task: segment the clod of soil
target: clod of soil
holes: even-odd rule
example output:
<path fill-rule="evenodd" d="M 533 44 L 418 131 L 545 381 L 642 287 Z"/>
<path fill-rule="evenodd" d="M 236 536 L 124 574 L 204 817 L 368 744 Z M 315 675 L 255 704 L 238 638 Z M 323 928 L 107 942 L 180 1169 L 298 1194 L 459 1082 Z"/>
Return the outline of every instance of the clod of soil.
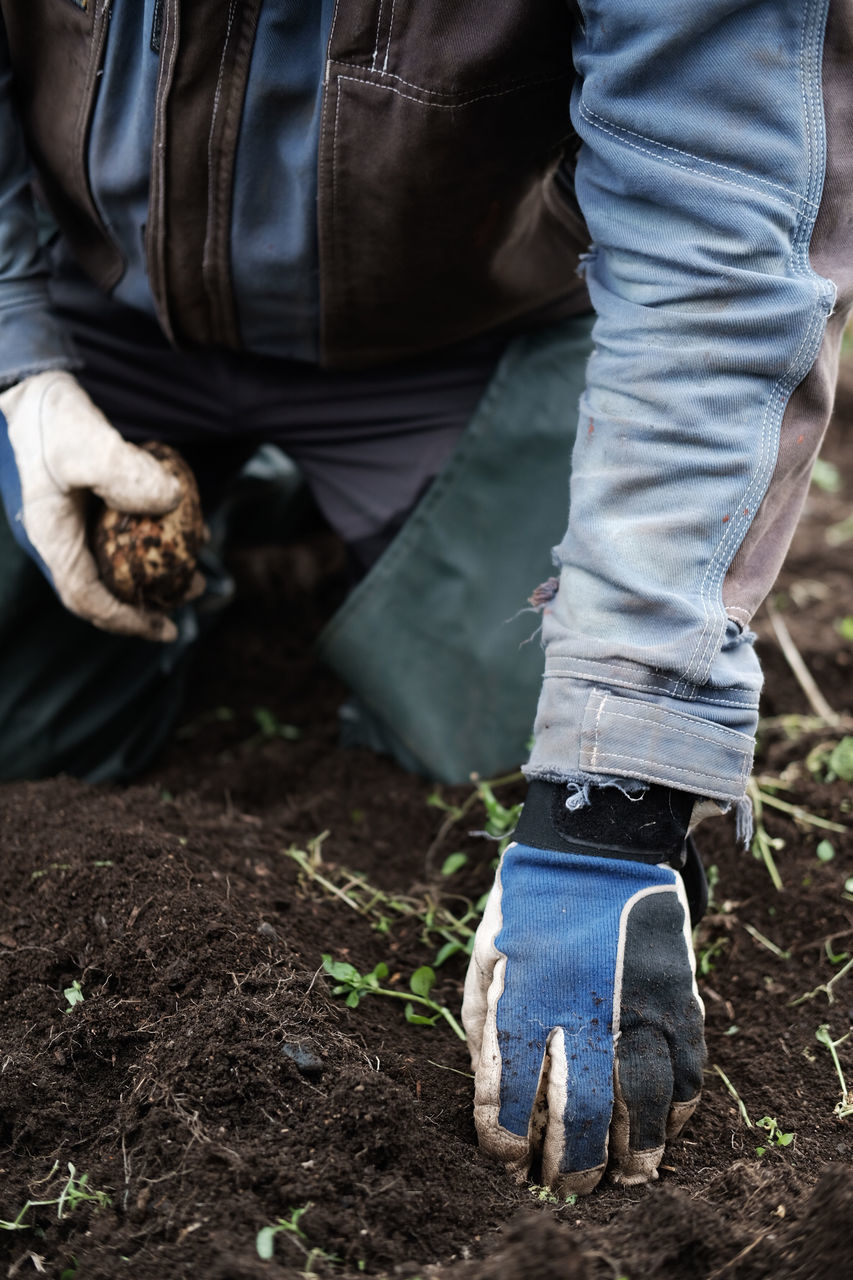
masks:
<path fill-rule="evenodd" d="M 112 594 L 123 602 L 147 609 L 169 610 L 182 601 L 190 588 L 204 537 L 204 530 L 198 489 L 191 469 L 175 450 L 157 441 L 141 445 L 181 482 L 183 495 L 176 508 L 161 517 L 143 514 L 131 514 L 104 507 L 97 517 L 93 528 L 92 543 L 101 578 Z"/>

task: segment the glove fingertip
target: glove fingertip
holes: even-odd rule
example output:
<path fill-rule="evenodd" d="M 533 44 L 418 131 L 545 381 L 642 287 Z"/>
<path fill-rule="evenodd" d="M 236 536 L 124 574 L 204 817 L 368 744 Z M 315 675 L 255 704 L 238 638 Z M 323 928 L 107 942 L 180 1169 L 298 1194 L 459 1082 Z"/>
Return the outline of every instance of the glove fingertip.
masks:
<path fill-rule="evenodd" d="M 628 1151 L 610 1170 L 610 1178 L 616 1185 L 627 1186 L 641 1185 L 659 1179 L 658 1167 L 664 1153 L 664 1145 L 647 1151 Z"/>
<path fill-rule="evenodd" d="M 122 442 L 125 448 L 132 450 L 132 455 L 128 454 L 123 467 L 111 466 L 110 476 L 94 487 L 95 491 L 108 506 L 118 511 L 133 514 L 163 515 L 175 509 L 182 497 L 183 490 L 179 479 L 166 470 L 158 460 L 135 446 Z"/>

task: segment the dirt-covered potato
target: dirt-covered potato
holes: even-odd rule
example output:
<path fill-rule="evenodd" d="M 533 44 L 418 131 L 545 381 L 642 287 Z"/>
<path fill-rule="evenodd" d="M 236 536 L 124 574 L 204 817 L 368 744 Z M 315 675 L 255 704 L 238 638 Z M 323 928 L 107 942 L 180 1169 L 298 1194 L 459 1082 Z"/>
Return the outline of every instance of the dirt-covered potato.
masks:
<path fill-rule="evenodd" d="M 204 528 L 197 485 L 191 469 L 176 450 L 158 442 L 150 442 L 140 446 L 159 460 L 165 468 L 180 480 L 183 490 L 182 499 L 174 510 L 161 517 L 127 514 L 104 506 L 94 520 L 92 546 L 103 582 L 114 595 L 123 602 L 148 609 L 170 610 L 186 596 L 194 575 L 198 554 L 204 542 Z"/>

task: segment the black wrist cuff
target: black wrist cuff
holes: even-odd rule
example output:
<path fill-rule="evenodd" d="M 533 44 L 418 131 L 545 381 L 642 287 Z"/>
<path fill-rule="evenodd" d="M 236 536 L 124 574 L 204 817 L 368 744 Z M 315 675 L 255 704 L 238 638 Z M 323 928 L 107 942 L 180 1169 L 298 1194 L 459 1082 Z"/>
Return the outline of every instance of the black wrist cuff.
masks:
<path fill-rule="evenodd" d="M 701 920 L 707 907 L 708 889 L 702 862 L 692 838 L 686 835 L 696 796 L 652 783 L 641 796 L 631 799 L 616 787 L 589 787 L 589 804 L 575 810 L 566 809 L 567 785 L 535 779 L 530 782 L 523 811 L 514 835 L 516 841 L 536 848 L 616 859 L 627 859 L 652 864 L 666 862 L 681 873 L 685 886 L 693 927 Z"/>
<path fill-rule="evenodd" d="M 589 803 L 573 811 L 566 808 L 567 793 L 566 784 L 533 779 L 530 783 L 523 811 L 514 837 L 517 841 L 539 848 L 590 854 L 603 857 L 629 859 L 653 864 L 667 862 L 678 870 L 684 865 L 686 835 L 695 798 L 692 794 L 651 783 L 643 794 L 632 799 L 615 786 L 589 788 Z"/>

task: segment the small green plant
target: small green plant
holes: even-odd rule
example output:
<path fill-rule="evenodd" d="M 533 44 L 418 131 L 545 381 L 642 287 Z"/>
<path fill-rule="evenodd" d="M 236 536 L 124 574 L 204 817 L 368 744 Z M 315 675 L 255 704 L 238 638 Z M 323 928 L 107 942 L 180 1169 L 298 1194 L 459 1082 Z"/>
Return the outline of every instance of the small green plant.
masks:
<path fill-rule="evenodd" d="M 754 815 L 754 834 L 751 848 L 755 858 L 764 862 L 775 888 L 780 891 L 783 887 L 773 853 L 784 848 L 785 841 L 778 837 L 770 837 L 764 822 L 764 812 L 766 807 L 780 811 L 793 818 L 797 824 L 839 833 L 846 833 L 847 827 L 814 814 L 800 806 L 784 800 L 775 793 L 780 790 L 791 789 L 782 778 L 768 776 L 749 779 L 747 792 L 752 802 Z M 807 766 L 814 772 L 813 751 L 806 759 Z M 850 768 L 853 781 L 853 751 L 851 751 Z M 848 740 L 853 748 L 853 737 Z"/>
<path fill-rule="evenodd" d="M 301 736 L 301 731 L 297 726 L 281 721 L 273 711 L 265 707 L 255 707 L 252 713 L 253 718 L 258 728 L 257 732 L 245 740 L 240 745 L 240 749 L 245 753 L 274 740 L 297 741 Z"/>
<path fill-rule="evenodd" d="M 849 1031 L 838 1039 L 833 1041 L 828 1024 L 821 1024 L 816 1033 L 816 1038 L 829 1052 L 832 1058 L 835 1070 L 839 1080 L 843 1098 L 835 1105 L 834 1114 L 843 1119 L 853 1114 L 853 1106 L 838 1056 L 837 1049 L 853 1034 L 853 1030 Z"/>
<path fill-rule="evenodd" d="M 64 1011 L 66 1014 L 71 1012 L 76 1005 L 84 1001 L 85 997 L 79 980 L 74 979 L 71 985 L 63 990 L 63 994 L 68 1006 Z"/>
<path fill-rule="evenodd" d="M 477 922 L 485 904 L 485 894 L 475 903 L 463 898 L 463 911 L 456 915 L 430 891 L 419 896 L 391 895 L 369 882 L 364 874 L 323 861 L 322 845 L 329 833 L 324 831 L 302 850 L 292 846 L 284 853 L 299 865 L 303 881 L 309 881 L 365 918 L 370 919 L 377 932 L 388 935 L 396 919 L 415 918 L 422 922 L 421 939 L 425 946 L 435 947 L 441 943 L 432 964 L 437 968 L 451 956 L 460 952 L 470 954 Z"/>
<path fill-rule="evenodd" d="M 406 1001 L 405 1016 L 408 1022 L 418 1025 L 434 1025 L 442 1016 L 461 1040 L 466 1041 L 465 1033 L 447 1006 L 439 1004 L 429 995 L 436 979 L 435 971 L 429 966 L 420 966 L 409 979 L 410 993 L 398 991 L 380 985 L 389 977 L 389 969 L 385 962 L 379 962 L 371 973 L 361 974 L 350 962 L 336 961 L 327 953 L 322 956 L 324 971 L 337 982 L 331 994 L 338 996 L 345 995 L 347 1007 L 355 1009 L 365 995 L 375 994 Z M 415 1009 L 415 1004 L 430 1010 L 431 1014 L 418 1014 Z"/>
<path fill-rule="evenodd" d="M 480 779 L 475 773 L 471 775 L 475 785 L 473 790 L 460 805 L 447 802 L 437 788 L 427 798 L 426 804 L 442 811 L 445 817 L 426 855 L 427 874 L 431 874 L 435 858 L 451 829 L 458 824 L 480 803 L 485 810 L 486 818 L 484 829 L 470 833 L 499 841 L 498 856 L 502 853 L 518 820 L 523 804 L 504 805 L 495 794 L 498 789 L 524 780 L 520 770 L 504 776 L 487 780 Z"/>
<path fill-rule="evenodd" d="M 565 1197 L 560 1197 L 547 1186 L 536 1184 L 529 1184 L 528 1189 L 532 1197 L 539 1202 L 560 1206 L 566 1205 L 570 1206 L 576 1204 L 578 1197 L 576 1193 L 572 1193 Z"/>
<path fill-rule="evenodd" d="M 827 982 L 818 986 L 789 1002 L 790 1006 L 796 1006 L 810 1000 L 814 999 L 822 993 L 826 996 L 828 1005 L 832 1005 L 835 1001 L 834 987 L 839 982 L 853 969 L 853 959 L 848 959 L 841 969 Z M 842 957 L 834 957 L 827 950 L 827 955 L 831 963 L 838 963 Z"/>
<path fill-rule="evenodd" d="M 447 857 L 441 867 L 441 874 L 446 877 L 450 876 L 465 866 L 468 862 L 468 856 L 463 852 L 454 852 Z"/>
<path fill-rule="evenodd" d="M 471 833 L 477 835 L 483 835 L 490 839 L 498 841 L 498 855 L 503 853 L 518 822 L 523 806 L 523 801 L 506 806 L 494 795 L 494 784 L 483 780 L 477 780 L 476 793 L 486 810 L 486 822 L 483 830 Z"/>
<path fill-rule="evenodd" d="M 299 1225 L 299 1221 L 308 1210 L 313 1207 L 313 1202 L 309 1202 L 305 1205 L 292 1211 L 289 1218 L 279 1218 L 275 1225 L 267 1226 L 258 1231 L 256 1238 L 256 1247 L 259 1257 L 265 1261 L 272 1259 L 274 1252 L 274 1245 L 275 1237 L 281 1233 L 290 1233 L 295 1235 L 305 1242 L 307 1238 Z"/>
<path fill-rule="evenodd" d="M 779 958 L 786 961 L 791 959 L 791 951 L 783 949 L 773 942 L 752 925 L 744 922 L 743 927 L 759 944 Z"/>
<path fill-rule="evenodd" d="M 714 1064 L 713 1069 L 721 1079 L 730 1095 L 736 1103 L 742 1118 L 748 1129 L 753 1130 L 755 1127 L 751 1120 L 744 1102 L 728 1077 L 718 1065 Z"/>
<path fill-rule="evenodd" d="M 728 944 L 728 937 L 720 936 L 706 946 L 700 949 L 697 954 L 697 967 L 701 976 L 707 976 L 714 971 L 716 960 Z"/>
<path fill-rule="evenodd" d="M 849 782 L 853 781 L 853 736 L 847 735 L 838 740 L 819 743 L 806 756 L 806 766 L 810 772 L 824 782 L 832 782 L 838 779 Z"/>
<path fill-rule="evenodd" d="M 38 1207 L 47 1207 L 56 1206 L 58 1220 L 62 1220 L 84 1204 L 92 1204 L 95 1212 L 111 1206 L 112 1201 L 105 1191 L 91 1189 L 88 1185 L 88 1174 L 77 1175 L 76 1167 L 69 1162 L 67 1166 L 68 1170 L 68 1177 L 57 1196 L 40 1200 L 29 1199 L 13 1220 L 0 1219 L 0 1229 L 11 1231 L 22 1231 L 31 1229 L 34 1224 L 23 1221 L 31 1209 Z M 57 1160 L 46 1178 L 42 1179 L 43 1183 L 51 1180 L 60 1165 Z"/>
<path fill-rule="evenodd" d="M 782 1131 L 775 1118 L 765 1116 L 755 1122 L 755 1128 L 764 1129 L 768 1136 L 767 1146 L 757 1146 L 756 1151 L 757 1156 L 763 1156 L 769 1147 L 786 1148 L 795 1140 L 795 1133 Z"/>
<path fill-rule="evenodd" d="M 313 1206 L 313 1202 L 309 1202 L 303 1206 L 292 1210 L 288 1218 L 279 1218 L 274 1225 L 267 1226 L 259 1230 L 256 1237 L 256 1249 L 260 1258 L 266 1262 L 274 1257 L 275 1237 L 280 1234 L 287 1234 L 292 1241 L 304 1254 L 306 1259 L 305 1266 L 300 1275 L 307 1276 L 314 1276 L 314 1264 L 320 1261 L 333 1265 L 340 1262 L 340 1258 L 317 1247 L 310 1247 L 307 1236 L 300 1226 L 300 1220 Z"/>

